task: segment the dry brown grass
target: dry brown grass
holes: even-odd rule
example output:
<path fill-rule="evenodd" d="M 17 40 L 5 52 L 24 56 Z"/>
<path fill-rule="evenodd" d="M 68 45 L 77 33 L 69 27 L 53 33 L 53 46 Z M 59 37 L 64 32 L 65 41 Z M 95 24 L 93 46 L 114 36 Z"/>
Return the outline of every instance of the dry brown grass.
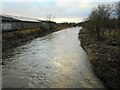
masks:
<path fill-rule="evenodd" d="M 118 29 L 114 30 L 110 30 L 112 31 L 108 30 L 105 30 L 104 35 L 104 37 L 109 38 L 107 39 L 111 38 L 115 38 L 115 39 L 119 37 L 120 30 Z"/>
<path fill-rule="evenodd" d="M 2 32 L 3 39 L 4 38 L 15 38 L 20 36 L 24 36 L 36 33 L 36 32 L 40 33 L 41 31 L 41 29 L 27 29 L 23 30 L 18 30 L 6 32 Z"/>
<path fill-rule="evenodd" d="M 119 88 L 120 84 L 120 80 L 119 82 L 120 77 L 120 73 L 119 71 L 120 67 L 119 64 L 120 66 L 119 54 L 120 56 L 119 51 L 119 46 L 116 42 L 118 43 L 119 39 L 118 38 L 120 37 L 119 34 L 120 30 L 114 30 L 111 32 L 111 36 L 110 35 L 108 30 L 105 31 L 103 40 L 99 40 L 95 38 L 97 38 L 92 32 L 92 34 L 84 30 L 81 30 L 80 33 L 79 37 L 81 41 L 82 45 L 82 46 L 85 50 L 86 51 L 91 62 L 93 67 L 93 71 L 94 71 L 98 78 L 102 80 L 108 89 L 108 90 L 110 89 Z M 112 44 L 110 43 L 115 42 L 114 44 Z M 112 39 L 115 39 L 115 40 L 112 41 Z M 108 42 L 109 40 L 110 42 L 109 44 Z M 92 36 L 94 35 L 94 37 Z M 112 38 L 111 37 L 112 36 Z"/>

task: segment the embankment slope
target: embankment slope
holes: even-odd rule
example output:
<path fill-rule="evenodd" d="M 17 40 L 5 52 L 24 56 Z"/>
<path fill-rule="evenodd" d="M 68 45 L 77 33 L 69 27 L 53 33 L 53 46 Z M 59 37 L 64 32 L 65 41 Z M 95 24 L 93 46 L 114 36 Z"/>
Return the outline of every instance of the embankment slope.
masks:
<path fill-rule="evenodd" d="M 120 61 L 119 57 L 120 55 L 119 51 L 120 51 L 118 46 L 120 45 L 109 44 L 108 40 L 101 40 L 101 41 L 97 39 L 97 38 L 94 34 L 94 33 L 92 34 L 88 32 L 89 31 L 85 29 L 81 29 L 79 34 L 79 38 L 81 42 L 81 44 L 84 49 L 87 53 L 91 63 L 92 63 L 93 69 L 93 70 L 99 79 L 105 84 L 108 89 L 110 89 L 119 88 L 120 86 Z"/>

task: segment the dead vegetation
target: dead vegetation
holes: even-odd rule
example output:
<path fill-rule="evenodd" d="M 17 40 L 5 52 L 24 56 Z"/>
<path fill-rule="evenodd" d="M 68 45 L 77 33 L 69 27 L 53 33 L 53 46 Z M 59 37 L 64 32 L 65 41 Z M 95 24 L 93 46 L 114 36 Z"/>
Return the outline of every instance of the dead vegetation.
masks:
<path fill-rule="evenodd" d="M 120 84 L 120 71 L 119 73 L 120 69 L 120 63 L 119 54 L 120 56 L 119 50 L 120 52 L 119 45 L 119 34 L 118 36 L 119 30 L 116 30 L 114 34 L 114 30 L 112 30 L 111 35 L 110 37 L 109 31 L 105 31 L 104 35 L 104 39 L 102 40 L 98 40 L 96 35 L 95 37 L 94 33 L 91 34 L 89 31 L 90 30 L 82 29 L 79 34 L 79 37 L 81 41 L 82 45 L 83 49 L 84 48 L 87 53 L 90 60 L 93 66 L 93 70 L 99 79 L 101 79 L 104 83 L 108 89 L 110 89 L 119 88 Z M 112 39 L 111 37 L 112 35 Z"/>

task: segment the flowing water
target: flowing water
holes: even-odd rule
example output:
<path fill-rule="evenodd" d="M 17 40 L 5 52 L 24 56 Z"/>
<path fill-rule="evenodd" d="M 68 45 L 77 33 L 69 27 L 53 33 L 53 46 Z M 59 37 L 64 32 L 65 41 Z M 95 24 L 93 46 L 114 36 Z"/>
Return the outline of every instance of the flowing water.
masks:
<path fill-rule="evenodd" d="M 103 86 L 101 82 L 96 78 L 91 69 L 91 65 L 85 52 L 80 45 L 80 42 L 78 38 L 78 34 L 80 29 L 80 27 L 73 27 L 75 28 L 70 28 L 59 31 L 43 37 L 38 38 L 27 43 L 27 44 L 14 49 L 14 50 L 9 51 L 8 55 L 5 59 L 5 61 L 7 60 L 10 62 L 6 65 L 3 65 L 2 69 L 3 73 L 2 74 L 2 78 L 3 88 L 103 88 Z"/>

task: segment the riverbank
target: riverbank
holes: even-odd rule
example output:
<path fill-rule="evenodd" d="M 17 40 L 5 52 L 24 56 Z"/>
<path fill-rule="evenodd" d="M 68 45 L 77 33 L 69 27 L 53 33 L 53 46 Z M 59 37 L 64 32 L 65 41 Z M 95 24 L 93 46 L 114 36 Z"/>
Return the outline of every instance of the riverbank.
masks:
<path fill-rule="evenodd" d="M 41 37 L 33 40 L 27 44 L 24 45 L 17 48 L 11 49 L 8 54 L 5 55 L 8 56 L 4 59 L 8 62 L 7 65 L 2 65 L 2 75 L 3 73 L 2 82 L 3 80 L 2 85 L 4 89 L 7 88 L 39 88 L 88 88 L 104 88 L 103 84 L 97 79 L 91 70 L 91 66 L 89 62 L 90 61 L 85 60 L 87 59 L 86 54 L 82 48 L 80 47 L 80 43 L 78 39 L 79 27 L 74 27 L 76 28 L 71 28 L 63 29 L 63 30 L 56 33 L 51 34 L 44 37 Z"/>
<path fill-rule="evenodd" d="M 44 36 L 52 33 L 58 31 L 69 27 L 69 25 L 58 25 L 60 26 L 53 27 L 53 28 L 52 30 L 46 29 L 44 29 L 45 27 L 41 29 L 42 28 L 32 29 L 19 30 L 8 32 L 2 32 L 2 63 L 0 64 L 5 65 L 6 65 L 8 61 L 3 60 L 7 57 L 9 56 L 6 54 L 10 53 L 11 50 L 17 47 L 25 44 L 31 41 L 36 38 Z"/>
<path fill-rule="evenodd" d="M 105 84 L 108 89 L 110 89 L 119 88 L 120 84 L 120 61 L 119 57 L 120 53 L 119 52 L 119 48 L 117 44 L 115 43 L 110 43 L 109 40 L 105 39 L 107 40 L 98 40 L 96 35 L 94 33 L 90 33 L 89 31 L 85 29 L 81 29 L 79 34 L 79 38 L 81 42 L 81 44 L 84 49 L 87 53 L 91 63 L 92 63 L 93 69 L 93 70 L 98 78 Z"/>
<path fill-rule="evenodd" d="M 61 25 L 63 26 L 59 26 L 53 27 L 55 28 L 51 30 L 47 29 L 43 29 L 39 28 L 31 29 L 19 30 L 4 32 L 2 32 L 2 52 L 4 52 L 8 50 L 9 49 L 14 48 L 21 45 L 25 44 L 26 42 L 42 36 L 44 36 L 48 34 L 52 33 L 56 31 L 60 31 L 59 30 L 67 28 L 69 26 L 65 26 Z"/>

